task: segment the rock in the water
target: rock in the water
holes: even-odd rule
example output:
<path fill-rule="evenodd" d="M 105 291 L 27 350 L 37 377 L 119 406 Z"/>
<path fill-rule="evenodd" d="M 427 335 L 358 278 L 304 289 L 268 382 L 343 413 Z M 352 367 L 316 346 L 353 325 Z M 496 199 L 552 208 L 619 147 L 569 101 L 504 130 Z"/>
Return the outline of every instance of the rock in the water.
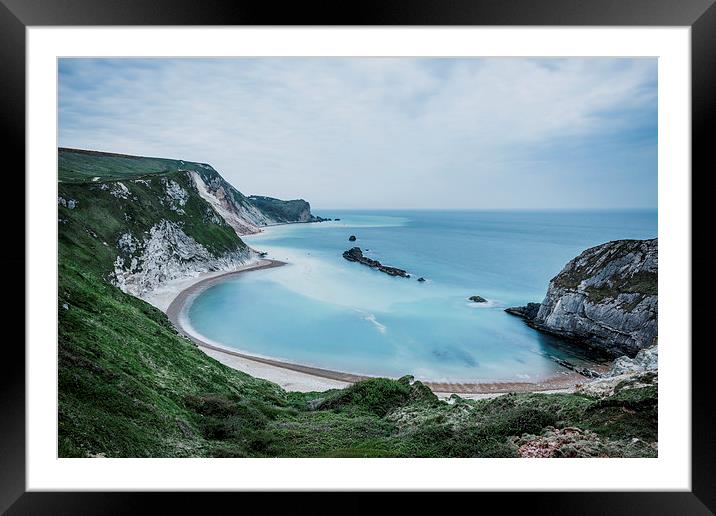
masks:
<path fill-rule="evenodd" d="M 358 247 L 354 247 L 343 253 L 343 256 L 346 260 L 360 263 L 376 269 L 389 275 L 410 278 L 410 275 L 405 270 L 393 267 L 383 265 L 378 261 L 363 256 L 362 250 Z"/>
<path fill-rule="evenodd" d="M 645 240 L 622 240 L 610 242 L 588 249 L 567 264 L 558 275 L 551 280 L 546 297 L 536 311 L 533 303 L 526 306 L 507 309 L 509 313 L 522 316 L 532 327 L 563 337 L 612 356 L 628 355 L 633 357 L 642 349 L 653 345 L 657 334 L 658 239 Z"/>
<path fill-rule="evenodd" d="M 416 281 L 420 282 L 424 282 L 426 281 L 425 278 L 421 277 Z"/>
<path fill-rule="evenodd" d="M 349 239 L 348 240 L 352 242 L 357 240 L 356 236 L 354 235 L 350 235 Z"/>
<path fill-rule="evenodd" d="M 484 303 L 488 301 L 484 298 L 478 295 L 473 295 L 475 296 L 471 296 L 467 299 L 476 303 Z"/>

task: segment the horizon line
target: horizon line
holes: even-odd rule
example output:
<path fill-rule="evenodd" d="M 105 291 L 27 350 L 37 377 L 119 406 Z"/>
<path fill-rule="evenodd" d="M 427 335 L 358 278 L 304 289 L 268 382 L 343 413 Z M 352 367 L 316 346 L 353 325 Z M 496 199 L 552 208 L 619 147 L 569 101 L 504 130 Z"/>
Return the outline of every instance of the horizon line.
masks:
<path fill-rule="evenodd" d="M 321 207 L 311 206 L 311 210 L 319 210 L 328 211 L 332 210 L 339 211 L 343 210 L 358 211 L 374 211 L 378 210 L 387 211 L 486 211 L 658 211 L 658 207 L 588 207 L 582 208 L 566 207 L 554 208 L 550 207 L 544 208 L 485 207 L 476 208 L 472 207 L 446 208 L 404 207 L 396 208 L 378 207 L 364 208 L 342 207 Z"/>

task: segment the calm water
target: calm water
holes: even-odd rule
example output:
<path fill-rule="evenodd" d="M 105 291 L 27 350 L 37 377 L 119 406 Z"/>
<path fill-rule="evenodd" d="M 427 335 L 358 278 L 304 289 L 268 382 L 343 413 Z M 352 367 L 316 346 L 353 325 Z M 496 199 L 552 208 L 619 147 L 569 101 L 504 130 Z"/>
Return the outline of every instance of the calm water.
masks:
<path fill-rule="evenodd" d="M 416 211 L 333 211 L 317 213 L 340 221 L 272 227 L 260 235 L 244 238 L 254 248 L 269 252 L 269 257 L 289 262 L 288 266 L 245 274 L 212 287 L 198 296 L 187 311 L 188 321 L 195 330 L 210 340 L 251 353 L 308 365 L 356 373 L 397 377 L 405 374 L 436 381 L 540 380 L 564 371 L 549 355 L 581 361 L 558 340 L 530 329 L 520 319 L 505 313 L 503 308 L 543 300 L 549 280 L 572 258 L 590 246 L 620 238 L 651 238 L 657 236 L 657 211 L 596 212 Z M 357 244 L 368 256 L 412 273 L 412 279 L 395 278 L 342 258 L 342 252 Z M 470 295 L 479 295 L 490 301 L 483 305 L 467 301 Z M 347 240 L 351 233 L 359 238 L 354 244 Z M 425 283 L 416 282 L 420 276 L 427 278 Z"/>

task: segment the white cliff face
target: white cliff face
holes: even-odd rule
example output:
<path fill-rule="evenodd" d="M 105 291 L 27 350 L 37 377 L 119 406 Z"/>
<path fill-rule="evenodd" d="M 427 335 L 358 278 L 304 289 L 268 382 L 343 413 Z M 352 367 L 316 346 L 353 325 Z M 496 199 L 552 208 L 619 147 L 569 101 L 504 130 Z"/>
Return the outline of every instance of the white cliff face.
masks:
<path fill-rule="evenodd" d="M 169 281 L 181 278 L 194 277 L 206 272 L 235 269 L 253 259 L 255 253 L 248 248 L 231 252 L 216 256 L 182 230 L 179 224 L 164 219 L 151 228 L 147 235 L 140 236 L 124 233 L 118 239 L 117 246 L 120 252 L 115 261 L 112 282 L 123 291 L 143 299 L 154 290 Z"/>
<path fill-rule="evenodd" d="M 275 222 L 249 203 L 243 204 L 236 203 L 230 192 L 226 192 L 228 187 L 218 176 L 207 184 L 197 172 L 191 171 L 189 173 L 195 185 L 200 196 L 209 203 L 220 216 L 235 230 L 236 234 L 240 236 L 259 232 L 259 226 L 264 226 Z"/>
<path fill-rule="evenodd" d="M 126 200 L 132 197 L 130 192 L 128 188 L 121 182 L 119 181 L 112 184 L 110 188 L 110 194 L 119 199 L 124 199 Z"/>
<path fill-rule="evenodd" d="M 188 199 L 188 193 L 175 181 L 162 178 L 162 182 L 166 189 L 166 198 L 169 208 L 177 213 L 182 214 L 186 213 L 183 208 Z"/>
<path fill-rule="evenodd" d="M 654 239 L 645 241 L 629 240 L 610 242 L 587 250 L 567 264 L 559 274 L 551 281 L 546 295 L 531 323 L 538 328 L 583 342 L 588 345 L 615 355 L 625 354 L 633 356 L 640 350 L 653 344 L 658 332 L 657 322 L 658 308 L 657 285 L 658 263 L 658 241 Z"/>

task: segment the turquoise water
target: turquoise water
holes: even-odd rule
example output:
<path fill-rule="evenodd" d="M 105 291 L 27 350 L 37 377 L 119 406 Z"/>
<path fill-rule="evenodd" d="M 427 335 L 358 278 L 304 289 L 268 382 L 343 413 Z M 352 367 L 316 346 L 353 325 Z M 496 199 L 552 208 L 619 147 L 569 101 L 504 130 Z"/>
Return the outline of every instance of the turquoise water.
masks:
<path fill-rule="evenodd" d="M 333 211 L 318 212 L 322 216 L 342 219 L 324 223 L 277 226 L 245 239 L 253 248 L 269 252 L 268 257 L 289 262 L 285 267 L 251 272 L 217 284 L 198 295 L 185 314 L 194 330 L 211 340 L 246 352 L 312 366 L 362 374 L 398 377 L 408 373 L 425 380 L 463 382 L 492 381 L 537 381 L 565 371 L 549 355 L 577 362 L 590 362 L 560 341 L 528 328 L 522 320 L 505 313 L 503 308 L 543 300 L 549 281 L 566 262 L 587 248 L 610 240 L 626 238 L 651 238 L 657 236 L 657 211 L 548 212 L 504 211 Z M 357 244 L 367 256 L 409 271 L 411 279 L 395 278 L 342 258 L 342 252 Z M 470 295 L 480 295 L 489 301 L 483 305 L 466 300 Z M 352 233 L 359 239 L 354 243 L 347 241 Z"/>

